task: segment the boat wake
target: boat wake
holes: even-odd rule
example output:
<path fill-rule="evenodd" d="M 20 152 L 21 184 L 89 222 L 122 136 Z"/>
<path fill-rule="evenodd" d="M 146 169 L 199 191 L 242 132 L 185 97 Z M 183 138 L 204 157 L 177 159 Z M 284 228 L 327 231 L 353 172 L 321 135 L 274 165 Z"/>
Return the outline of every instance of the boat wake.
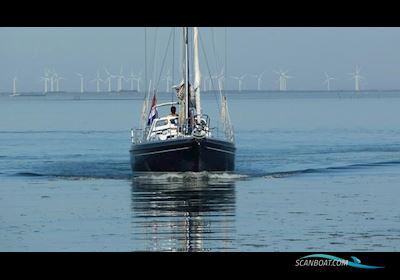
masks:
<path fill-rule="evenodd" d="M 44 177 L 61 178 L 74 180 L 87 179 L 130 179 L 132 175 L 130 168 L 129 163 L 124 161 L 111 160 L 106 162 L 87 161 L 81 162 L 77 161 L 57 162 L 46 163 L 40 166 L 36 166 L 34 169 L 21 171 L 14 174 L 15 176 L 28 177 Z"/>
<path fill-rule="evenodd" d="M 209 180 L 224 181 L 228 181 L 244 179 L 250 177 L 245 174 L 238 174 L 230 172 L 209 172 L 203 171 L 205 172 L 136 172 L 132 178 L 133 180 L 161 182 L 170 182 L 193 181 L 205 181 Z"/>
<path fill-rule="evenodd" d="M 19 172 L 14 174 L 15 176 L 26 177 L 36 177 L 45 176 L 45 175 L 37 173 L 31 172 Z"/>
<path fill-rule="evenodd" d="M 225 181 L 246 180 L 256 178 L 263 178 L 272 179 L 299 176 L 307 174 L 320 174 L 345 171 L 375 167 L 390 166 L 400 165 L 400 161 L 395 160 L 393 161 L 388 161 L 368 163 L 352 164 L 348 165 L 314 168 L 310 168 L 270 172 L 250 170 L 241 170 L 239 169 L 235 172 L 138 172 L 132 173 L 130 169 L 129 163 L 113 163 L 111 167 L 106 164 L 80 164 L 75 162 L 75 167 L 62 165 L 48 169 L 44 172 L 31 170 L 14 173 L 13 176 L 26 177 L 51 177 L 75 180 L 80 179 L 115 179 L 152 182 L 158 184 L 173 182 L 192 181 L 206 181 L 210 180 L 223 182 Z"/>
<path fill-rule="evenodd" d="M 249 177 L 249 175 L 224 172 L 141 172 L 133 173 L 129 170 L 122 170 L 115 172 L 108 170 L 93 170 L 77 168 L 73 170 L 54 170 L 46 172 L 36 172 L 28 171 L 15 173 L 14 176 L 23 177 L 50 177 L 55 178 L 76 180 L 81 179 L 115 179 L 139 181 L 145 181 L 157 183 L 161 183 L 191 181 L 206 181 L 210 180 L 217 181 L 228 181 L 244 179 Z"/>
<path fill-rule="evenodd" d="M 302 169 L 287 171 L 283 171 L 273 172 L 262 175 L 262 177 L 269 179 L 276 178 L 282 178 L 299 175 L 308 174 L 314 174 L 329 173 L 341 171 L 346 171 L 350 170 L 366 168 L 375 167 L 388 166 L 399 165 L 400 161 L 386 161 L 384 162 L 364 163 L 339 166 L 328 167 L 318 168 L 312 168 Z"/>

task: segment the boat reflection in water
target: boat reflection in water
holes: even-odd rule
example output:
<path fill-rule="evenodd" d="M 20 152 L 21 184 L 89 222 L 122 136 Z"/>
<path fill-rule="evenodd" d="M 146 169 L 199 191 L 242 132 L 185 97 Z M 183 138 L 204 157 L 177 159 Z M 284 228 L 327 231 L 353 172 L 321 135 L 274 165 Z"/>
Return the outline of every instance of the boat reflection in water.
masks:
<path fill-rule="evenodd" d="M 151 173 L 134 177 L 132 181 L 132 206 L 135 243 L 140 245 L 139 251 L 208 251 L 212 248 L 217 251 L 224 251 L 233 249 L 232 237 L 234 236 L 235 204 L 235 181 L 226 174 L 194 173 Z"/>

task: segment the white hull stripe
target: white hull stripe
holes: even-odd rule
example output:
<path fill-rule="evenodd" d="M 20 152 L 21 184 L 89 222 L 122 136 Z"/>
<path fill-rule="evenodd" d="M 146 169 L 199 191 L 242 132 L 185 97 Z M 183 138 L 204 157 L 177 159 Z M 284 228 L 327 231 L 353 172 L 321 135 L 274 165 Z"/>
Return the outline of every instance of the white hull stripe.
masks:
<path fill-rule="evenodd" d="M 233 154 L 235 153 L 230 151 L 214 148 L 208 147 L 206 147 L 206 148 L 208 149 L 217 151 L 222 152 Z"/>
<path fill-rule="evenodd" d="M 135 156 L 141 156 L 153 154 L 156 154 L 169 152 L 183 150 L 189 149 L 192 147 L 184 147 L 182 148 L 178 148 L 165 150 L 152 152 L 145 153 L 139 154 L 135 154 Z"/>

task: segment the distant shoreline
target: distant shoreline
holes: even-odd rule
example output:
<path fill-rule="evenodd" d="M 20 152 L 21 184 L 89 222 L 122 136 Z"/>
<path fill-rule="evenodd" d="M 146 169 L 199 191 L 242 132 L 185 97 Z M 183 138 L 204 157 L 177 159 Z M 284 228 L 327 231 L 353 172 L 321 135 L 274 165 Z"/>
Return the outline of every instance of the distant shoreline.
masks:
<path fill-rule="evenodd" d="M 222 93 L 233 94 L 260 93 L 275 93 L 279 94 L 292 93 L 329 93 L 333 94 L 338 93 L 352 93 L 356 94 L 369 93 L 400 93 L 400 89 L 372 89 L 356 91 L 354 90 L 315 90 L 287 90 L 283 91 L 275 90 L 256 90 L 250 89 L 241 91 L 235 90 L 223 90 Z M 80 92 L 71 92 L 67 91 L 57 92 L 46 92 L 48 93 L 33 91 L 31 92 L 19 92 L 14 96 L 38 96 L 77 95 L 83 96 L 86 95 L 114 95 L 112 96 L 126 95 L 143 96 L 143 92 L 134 91 L 110 92 L 100 92 L 90 91 L 82 93 Z M 219 92 L 218 90 L 203 90 L 202 93 L 210 93 Z M 13 92 L 0 92 L 0 95 L 13 95 Z M 158 94 L 171 94 L 171 92 L 159 91 Z"/>

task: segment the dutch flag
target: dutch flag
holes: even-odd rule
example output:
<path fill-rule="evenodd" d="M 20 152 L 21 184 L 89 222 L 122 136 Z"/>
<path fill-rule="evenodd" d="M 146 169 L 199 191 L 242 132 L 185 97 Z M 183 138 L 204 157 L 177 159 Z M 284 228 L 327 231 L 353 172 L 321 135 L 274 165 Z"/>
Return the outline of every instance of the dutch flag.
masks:
<path fill-rule="evenodd" d="M 151 109 L 149 114 L 148 119 L 147 125 L 150 126 L 155 118 L 158 118 L 158 113 L 156 107 L 156 95 L 154 94 L 152 101 Z"/>

